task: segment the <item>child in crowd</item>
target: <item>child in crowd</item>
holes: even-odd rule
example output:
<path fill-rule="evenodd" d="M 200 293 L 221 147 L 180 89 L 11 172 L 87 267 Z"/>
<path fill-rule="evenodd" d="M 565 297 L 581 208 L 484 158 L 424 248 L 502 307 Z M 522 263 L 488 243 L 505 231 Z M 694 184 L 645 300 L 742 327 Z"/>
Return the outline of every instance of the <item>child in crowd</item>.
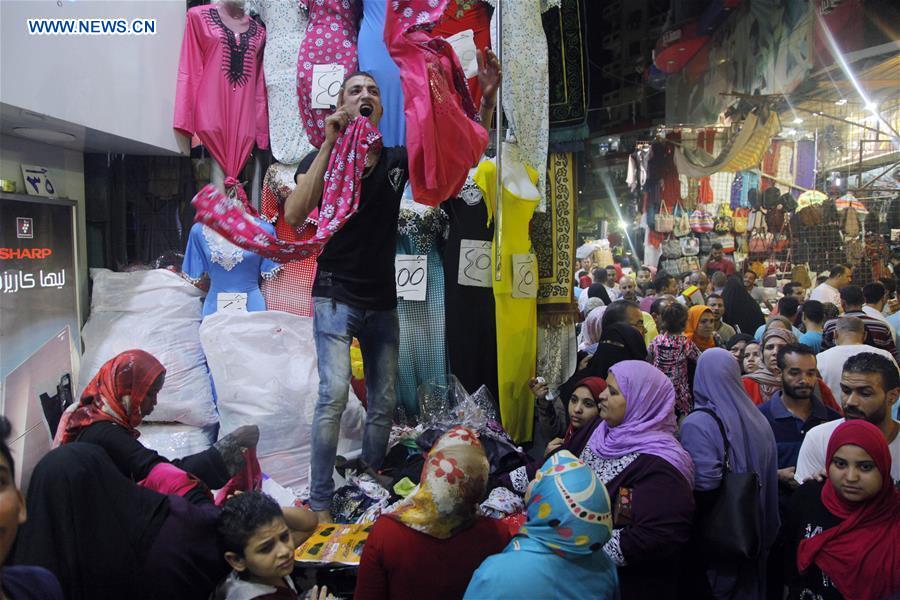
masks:
<path fill-rule="evenodd" d="M 692 410 L 691 374 L 701 353 L 698 347 L 684 333 L 688 318 L 688 309 L 674 301 L 663 310 L 660 321 L 661 333 L 653 341 L 648 349 L 651 363 L 670 378 L 675 389 L 676 395 L 675 410 L 677 418 L 685 415 Z"/>
<path fill-rule="evenodd" d="M 216 591 L 215 600 L 297 600 L 299 596 L 290 577 L 294 567 L 294 539 L 280 507 L 272 498 L 261 492 L 248 492 L 234 496 L 225 503 L 220 514 L 217 527 L 225 558 L 233 570 Z"/>

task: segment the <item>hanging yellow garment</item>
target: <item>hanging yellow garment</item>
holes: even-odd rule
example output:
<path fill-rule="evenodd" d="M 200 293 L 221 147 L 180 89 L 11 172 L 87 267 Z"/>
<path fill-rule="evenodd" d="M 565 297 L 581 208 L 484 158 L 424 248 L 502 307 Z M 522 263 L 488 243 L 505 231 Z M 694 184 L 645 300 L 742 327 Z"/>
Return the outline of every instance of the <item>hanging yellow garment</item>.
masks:
<path fill-rule="evenodd" d="M 496 281 L 496 248 L 492 248 L 492 282 L 495 304 L 497 340 L 499 402 L 502 424 L 511 437 L 518 443 L 532 440 L 534 412 L 534 398 L 529 389 L 528 382 L 534 376 L 537 351 L 537 265 L 529 235 L 529 225 L 540 198 L 536 186 L 538 176 L 536 171 L 504 156 L 503 165 L 502 223 L 501 240 L 501 281 Z M 496 164 L 492 161 L 484 161 L 479 166 L 473 179 L 482 191 L 488 210 L 488 218 L 490 223 L 496 203 Z"/>

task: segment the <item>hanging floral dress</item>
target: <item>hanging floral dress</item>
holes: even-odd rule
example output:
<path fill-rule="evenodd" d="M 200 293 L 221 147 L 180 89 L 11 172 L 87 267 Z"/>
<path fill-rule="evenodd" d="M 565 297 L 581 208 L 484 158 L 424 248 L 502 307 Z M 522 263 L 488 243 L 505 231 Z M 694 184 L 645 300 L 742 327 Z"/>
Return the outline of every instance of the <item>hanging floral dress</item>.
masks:
<path fill-rule="evenodd" d="M 314 65 L 342 65 L 345 76 L 358 70 L 357 35 L 357 27 L 362 0 L 299 0 L 301 7 L 308 10 L 309 18 L 305 36 L 300 46 L 297 64 L 297 90 L 300 112 L 307 135 L 312 145 L 318 149 L 325 139 L 324 130 L 324 121 L 333 111 L 329 108 L 312 108 L 313 79 Z"/>
<path fill-rule="evenodd" d="M 268 148 L 269 142 L 266 92 L 262 64 L 262 56 L 267 33 L 260 23 L 248 16 L 244 17 L 245 30 L 233 31 L 224 23 L 216 5 L 204 5 L 188 9 L 178 72 L 175 102 L 174 128 L 188 136 L 196 134 L 224 171 L 226 189 L 233 189 L 246 204 L 246 195 L 237 178 L 255 144 L 260 148 Z"/>

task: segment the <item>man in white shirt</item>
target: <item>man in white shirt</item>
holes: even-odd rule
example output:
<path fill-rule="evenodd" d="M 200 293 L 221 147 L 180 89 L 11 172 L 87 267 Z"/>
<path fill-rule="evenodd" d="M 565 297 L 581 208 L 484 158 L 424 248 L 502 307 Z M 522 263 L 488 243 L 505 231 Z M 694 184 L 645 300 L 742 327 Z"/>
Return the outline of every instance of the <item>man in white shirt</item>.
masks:
<path fill-rule="evenodd" d="M 819 371 L 822 378 L 833 394 L 836 399 L 841 397 L 841 383 L 845 362 L 851 357 L 864 352 L 873 352 L 889 358 L 896 365 L 892 354 L 885 350 L 864 344 L 865 334 L 865 324 L 860 318 L 848 316 L 837 319 L 834 331 L 835 346 L 819 353 L 817 357 Z"/>
<path fill-rule="evenodd" d="M 875 352 L 863 352 L 848 359 L 844 366 L 841 381 L 842 404 L 845 418 L 822 424 L 811 429 L 806 434 L 800 450 L 794 478 L 799 483 L 824 474 L 827 448 L 830 437 L 835 428 L 845 420 L 864 419 L 879 428 L 887 441 L 892 460 L 891 476 L 896 486 L 900 482 L 900 423 L 892 417 L 890 411 L 893 404 L 900 396 L 900 376 L 896 363 Z"/>
<path fill-rule="evenodd" d="M 811 292 L 810 299 L 833 304 L 840 310 L 842 309 L 840 290 L 849 285 L 852 281 L 852 270 L 848 267 L 843 265 L 839 265 L 831 269 L 828 279 Z"/>
<path fill-rule="evenodd" d="M 886 287 L 880 282 L 877 281 L 866 284 L 862 289 L 866 304 L 861 308 L 864 313 L 883 322 L 890 328 L 892 337 L 896 338 L 896 331 L 894 327 L 888 320 L 883 313 L 887 298 Z"/>

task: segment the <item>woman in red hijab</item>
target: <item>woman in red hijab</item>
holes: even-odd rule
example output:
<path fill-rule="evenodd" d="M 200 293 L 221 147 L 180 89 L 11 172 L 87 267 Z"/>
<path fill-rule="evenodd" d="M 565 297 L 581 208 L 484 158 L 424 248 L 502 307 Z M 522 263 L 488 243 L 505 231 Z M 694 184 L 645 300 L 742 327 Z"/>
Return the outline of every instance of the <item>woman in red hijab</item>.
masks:
<path fill-rule="evenodd" d="M 75 442 L 92 443 L 103 448 L 123 474 L 144 486 L 162 493 L 185 495 L 190 492 L 208 494 L 208 490 L 198 488 L 195 476 L 210 489 L 221 489 L 248 464 L 245 456 L 255 463 L 255 454 L 246 453 L 248 449 L 255 449 L 260 432 L 255 425 L 240 427 L 203 452 L 171 461 L 136 440 L 141 435 L 137 428 L 156 406 L 157 396 L 164 384 L 166 369 L 153 355 L 141 350 L 128 350 L 116 356 L 105 363 L 83 391 L 80 401 L 65 411 L 57 430 L 53 446 Z"/>
<path fill-rule="evenodd" d="M 832 433 L 827 449 L 828 480 L 823 484 L 813 481 L 804 484 L 795 495 L 785 530 L 791 548 L 796 550 L 796 571 L 793 578 L 789 580 L 790 598 L 845 598 L 849 600 L 883 600 L 900 595 L 900 494 L 891 479 L 891 456 L 884 435 L 877 427 L 863 420 L 851 420 L 841 424 Z"/>

